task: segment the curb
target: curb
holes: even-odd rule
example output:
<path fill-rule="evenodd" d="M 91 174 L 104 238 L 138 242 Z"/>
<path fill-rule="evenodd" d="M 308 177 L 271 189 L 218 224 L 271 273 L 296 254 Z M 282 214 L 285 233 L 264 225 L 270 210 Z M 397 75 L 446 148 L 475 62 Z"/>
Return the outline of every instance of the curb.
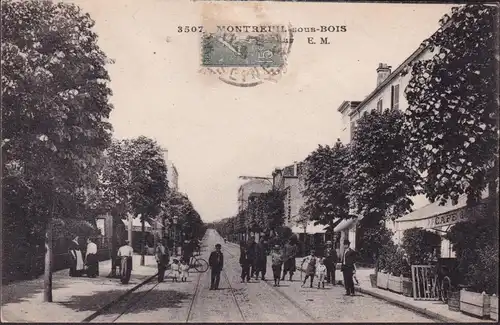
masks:
<path fill-rule="evenodd" d="M 419 307 L 388 297 L 372 291 L 358 287 L 354 290 L 366 294 L 388 302 L 394 305 L 408 309 L 439 321 L 447 323 L 457 323 L 458 321 L 454 319 L 447 317 L 424 308 Z"/>
<path fill-rule="evenodd" d="M 133 292 L 137 290 L 137 289 L 150 282 L 156 277 L 157 277 L 158 273 L 155 274 L 147 278 L 143 281 L 132 288 L 126 291 L 115 299 L 100 308 L 92 314 L 81 321 L 81 323 L 88 323 L 100 315 L 109 308 L 116 303 L 122 300 Z"/>
<path fill-rule="evenodd" d="M 388 302 L 392 304 L 418 313 L 431 318 L 438 321 L 446 323 L 457 323 L 458 321 L 454 319 L 447 317 L 424 308 L 419 307 L 391 298 L 369 290 L 364 289 L 360 287 L 355 287 L 355 291 L 369 295 L 374 297 Z M 343 281 L 339 279 L 338 283 L 343 285 Z M 304 272 L 306 271 L 299 267 L 298 270 Z"/>

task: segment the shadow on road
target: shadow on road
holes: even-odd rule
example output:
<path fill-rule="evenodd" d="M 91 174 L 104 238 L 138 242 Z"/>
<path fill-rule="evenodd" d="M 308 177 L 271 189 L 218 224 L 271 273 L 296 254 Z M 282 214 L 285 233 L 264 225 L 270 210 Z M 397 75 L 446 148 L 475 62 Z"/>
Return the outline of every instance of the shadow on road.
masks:
<path fill-rule="evenodd" d="M 174 290 L 163 290 L 159 288 L 155 288 L 146 295 L 144 296 L 145 292 L 134 292 L 127 297 L 123 304 L 128 305 L 130 301 L 130 312 L 137 313 L 142 312 L 153 311 L 165 308 L 181 308 L 184 301 L 191 299 L 192 295 L 190 294 Z M 111 290 L 109 291 L 105 291 L 97 292 L 92 295 L 86 296 L 82 296 L 74 295 L 69 301 L 60 303 L 67 307 L 77 311 L 95 311 L 102 307 L 103 302 L 108 302 L 124 293 L 123 291 L 117 290 Z M 103 314 L 112 314 L 117 313 L 111 308 L 101 313 Z"/>

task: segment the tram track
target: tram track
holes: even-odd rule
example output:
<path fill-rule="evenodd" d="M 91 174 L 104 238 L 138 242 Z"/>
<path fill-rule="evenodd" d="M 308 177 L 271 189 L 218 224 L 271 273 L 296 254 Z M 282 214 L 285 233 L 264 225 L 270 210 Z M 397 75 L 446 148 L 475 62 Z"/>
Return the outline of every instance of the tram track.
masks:
<path fill-rule="evenodd" d="M 246 322 L 246 318 L 236 297 L 235 290 L 232 285 L 229 277 L 226 271 L 222 270 L 221 272 L 222 278 L 226 281 L 233 301 L 237 309 L 242 322 Z M 192 321 L 194 308 L 196 305 L 199 297 L 200 287 L 200 283 L 201 277 L 203 273 L 201 273 L 198 277 L 194 293 L 191 302 L 186 319 L 186 323 Z"/>
<path fill-rule="evenodd" d="M 260 281 L 260 283 L 264 282 L 269 288 L 273 289 L 273 291 L 277 293 L 282 297 L 285 299 L 303 314 L 311 321 L 317 321 L 317 319 L 301 306 L 287 295 L 280 290 L 276 287 L 272 286 L 268 281 Z M 225 247 L 225 251 L 233 258 L 237 257 L 236 255 L 232 253 L 226 248 Z M 231 244 L 236 245 L 238 244 L 235 244 L 231 243 Z"/>

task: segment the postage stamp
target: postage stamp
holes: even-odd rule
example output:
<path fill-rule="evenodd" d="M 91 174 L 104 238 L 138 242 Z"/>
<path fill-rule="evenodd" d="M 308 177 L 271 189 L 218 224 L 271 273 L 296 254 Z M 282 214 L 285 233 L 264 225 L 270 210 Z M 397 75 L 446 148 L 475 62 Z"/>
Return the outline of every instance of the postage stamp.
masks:
<path fill-rule="evenodd" d="M 267 82 L 277 82 L 287 70 L 287 61 L 293 41 L 293 36 L 290 28 L 282 28 L 273 29 L 260 27 L 260 33 L 250 33 L 246 31 L 234 31 L 230 28 L 225 29 L 219 27 L 219 31 L 210 33 L 206 32 L 202 34 L 201 45 L 201 73 L 206 74 L 213 74 L 218 75 L 219 79 L 231 85 L 243 87 L 252 87 Z"/>
<path fill-rule="evenodd" d="M 282 66 L 284 62 L 281 37 L 278 33 L 272 34 L 246 35 L 239 35 L 235 33 L 225 33 L 221 35 L 217 35 L 217 33 L 207 33 L 202 35 L 202 65 L 209 67 L 254 67 L 258 66 L 277 67 Z"/>

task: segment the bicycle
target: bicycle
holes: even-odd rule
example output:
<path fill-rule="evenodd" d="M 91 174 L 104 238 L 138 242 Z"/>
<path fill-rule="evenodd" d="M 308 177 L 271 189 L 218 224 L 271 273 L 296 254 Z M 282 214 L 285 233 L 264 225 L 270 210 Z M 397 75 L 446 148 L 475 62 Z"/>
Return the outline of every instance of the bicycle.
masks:
<path fill-rule="evenodd" d="M 207 261 L 202 258 L 192 255 L 190 259 L 189 265 L 189 269 L 195 268 L 194 269 L 197 271 L 201 273 L 207 272 L 209 268 L 209 265 Z"/>

